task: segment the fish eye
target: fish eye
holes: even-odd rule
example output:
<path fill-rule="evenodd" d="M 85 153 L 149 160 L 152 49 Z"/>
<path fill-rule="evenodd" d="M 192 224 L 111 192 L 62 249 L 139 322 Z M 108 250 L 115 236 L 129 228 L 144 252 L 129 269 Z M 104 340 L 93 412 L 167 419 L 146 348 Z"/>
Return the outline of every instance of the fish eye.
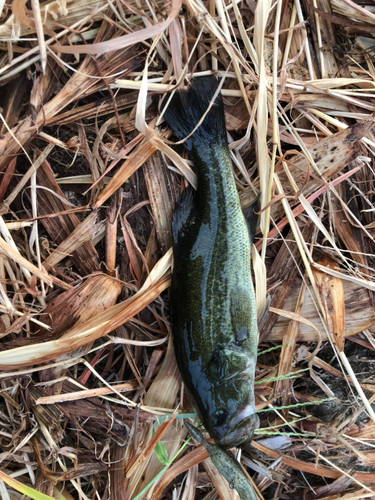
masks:
<path fill-rule="evenodd" d="M 216 425 L 220 426 L 224 424 L 228 417 L 228 414 L 226 410 L 217 410 L 213 415 L 214 420 Z"/>

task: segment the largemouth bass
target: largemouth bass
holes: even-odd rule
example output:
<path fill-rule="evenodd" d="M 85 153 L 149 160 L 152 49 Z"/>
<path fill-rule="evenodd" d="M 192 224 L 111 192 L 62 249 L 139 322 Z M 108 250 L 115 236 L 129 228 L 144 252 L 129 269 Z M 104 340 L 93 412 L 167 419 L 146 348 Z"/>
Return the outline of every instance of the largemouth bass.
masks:
<path fill-rule="evenodd" d="M 259 421 L 255 413 L 254 390 L 254 376 L 257 353 L 257 313 L 250 267 L 250 251 L 256 224 L 256 216 L 251 208 L 249 212 L 250 232 L 241 208 L 233 175 L 227 141 L 222 97 L 220 93 L 207 111 L 218 87 L 218 82 L 214 76 L 193 79 L 188 91 L 177 91 L 164 111 L 164 118 L 181 141 L 186 138 L 184 145 L 194 163 L 198 178 L 197 192 L 188 189 L 183 192 L 175 210 L 172 225 L 174 264 L 170 296 L 171 323 L 177 362 L 184 382 L 203 425 L 218 445 L 225 448 L 248 446 Z"/>

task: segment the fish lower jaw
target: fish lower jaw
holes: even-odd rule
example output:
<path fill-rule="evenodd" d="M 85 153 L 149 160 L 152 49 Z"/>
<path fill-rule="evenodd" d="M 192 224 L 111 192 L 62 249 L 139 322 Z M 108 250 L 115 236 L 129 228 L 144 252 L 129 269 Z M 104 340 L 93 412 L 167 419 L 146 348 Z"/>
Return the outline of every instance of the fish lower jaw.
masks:
<path fill-rule="evenodd" d="M 259 417 L 254 413 L 241 418 L 241 414 L 245 412 L 241 412 L 235 419 L 232 429 L 221 438 L 216 441 L 218 445 L 226 449 L 236 447 L 244 448 L 248 446 L 253 438 L 254 430 L 259 427 Z"/>

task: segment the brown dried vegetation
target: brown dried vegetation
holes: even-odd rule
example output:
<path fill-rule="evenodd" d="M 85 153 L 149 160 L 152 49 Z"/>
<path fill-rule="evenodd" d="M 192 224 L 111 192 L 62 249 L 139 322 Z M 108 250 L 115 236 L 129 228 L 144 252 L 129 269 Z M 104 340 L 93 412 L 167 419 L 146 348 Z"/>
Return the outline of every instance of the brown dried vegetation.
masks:
<path fill-rule="evenodd" d="M 0 440 L 1 498 L 15 500 L 22 494 L 8 485 L 9 477 L 57 499 L 233 499 L 236 494 L 216 470 L 203 447 L 191 444 L 180 416 L 193 412 L 175 363 L 168 316 L 168 289 L 172 262 L 170 225 L 174 206 L 183 187 L 197 182 L 186 155 L 162 123 L 152 96 L 187 85 L 192 75 L 214 72 L 221 79 L 235 175 L 241 202 L 246 208 L 261 190 L 262 207 L 258 236 L 253 252 L 254 272 L 259 308 L 270 295 L 270 313 L 260 332 L 256 393 L 261 426 L 251 446 L 242 452 L 241 461 L 252 477 L 259 499 L 334 499 L 375 498 L 375 380 L 374 237 L 375 163 L 375 12 L 372 0 L 230 0 L 151 2 L 140 0 L 14 0 L 0 3 Z"/>

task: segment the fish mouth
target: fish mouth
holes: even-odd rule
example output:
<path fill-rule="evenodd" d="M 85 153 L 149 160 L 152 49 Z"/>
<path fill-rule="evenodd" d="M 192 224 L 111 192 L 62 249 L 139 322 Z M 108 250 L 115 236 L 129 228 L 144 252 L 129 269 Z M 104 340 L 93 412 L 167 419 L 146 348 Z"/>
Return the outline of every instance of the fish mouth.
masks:
<path fill-rule="evenodd" d="M 259 427 L 259 417 L 254 412 L 254 408 L 246 407 L 246 408 L 233 417 L 229 423 L 229 431 L 222 437 L 216 441 L 218 445 L 226 449 L 236 447 L 244 448 L 248 446 L 252 440 L 255 429 Z M 252 414 L 249 414 L 250 410 Z"/>

